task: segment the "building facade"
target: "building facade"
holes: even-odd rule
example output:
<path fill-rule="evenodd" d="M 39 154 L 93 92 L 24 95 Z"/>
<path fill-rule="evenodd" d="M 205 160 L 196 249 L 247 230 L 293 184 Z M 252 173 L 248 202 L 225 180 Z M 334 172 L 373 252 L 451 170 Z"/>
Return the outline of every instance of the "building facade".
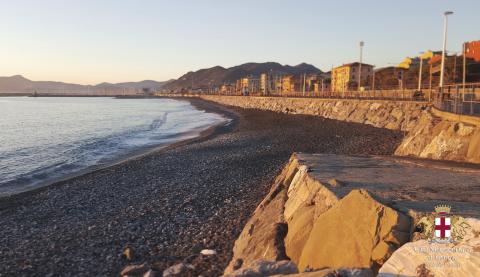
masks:
<path fill-rule="evenodd" d="M 475 62 L 480 62 L 480 41 L 473 41 L 469 42 L 466 42 L 465 45 L 465 54 L 466 58 L 469 58 L 475 60 Z"/>
<path fill-rule="evenodd" d="M 283 76 L 281 80 L 281 91 L 284 93 L 288 93 L 293 92 L 295 91 L 294 76 L 290 75 L 286 75 L 288 76 Z"/>
<path fill-rule="evenodd" d="M 358 89 L 360 65 L 360 63 L 356 62 L 354 63 L 347 64 L 334 68 L 332 71 L 331 83 L 331 87 L 334 92 L 344 92 L 350 90 L 354 90 Z M 371 79 L 373 72 L 373 67 L 372 65 L 361 63 L 361 80 L 362 88 Z"/>
<path fill-rule="evenodd" d="M 260 90 L 260 80 L 252 77 L 251 76 L 249 77 L 245 77 L 238 80 L 237 79 L 236 86 L 236 91 L 244 95 L 246 95 L 254 93 L 258 93 Z"/>

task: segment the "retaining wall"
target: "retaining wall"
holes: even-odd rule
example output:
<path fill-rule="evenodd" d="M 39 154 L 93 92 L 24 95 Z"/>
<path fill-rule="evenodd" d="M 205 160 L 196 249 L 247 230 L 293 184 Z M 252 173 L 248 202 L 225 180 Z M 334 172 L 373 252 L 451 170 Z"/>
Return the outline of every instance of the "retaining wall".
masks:
<path fill-rule="evenodd" d="M 380 128 L 405 131 L 406 135 L 400 146 L 396 150 L 395 155 L 475 163 L 480 163 L 480 121 L 470 117 L 465 120 L 461 117 L 434 110 L 429 104 L 422 102 L 398 101 L 366 100 L 323 99 L 313 98 L 263 97 L 227 96 L 221 96 L 205 95 L 200 98 L 221 104 L 245 108 L 266 110 L 290 114 L 296 114 L 313 115 L 331 119 L 367 124 Z"/>

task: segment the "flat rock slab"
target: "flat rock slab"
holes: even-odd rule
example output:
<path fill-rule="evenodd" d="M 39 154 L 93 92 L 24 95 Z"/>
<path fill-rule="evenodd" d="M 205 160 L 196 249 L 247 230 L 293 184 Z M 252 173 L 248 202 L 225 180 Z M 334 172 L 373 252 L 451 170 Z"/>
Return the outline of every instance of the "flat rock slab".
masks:
<path fill-rule="evenodd" d="M 342 198 L 354 189 L 365 189 L 391 202 L 391 206 L 404 211 L 412 210 L 416 212 L 434 212 L 434 206 L 443 203 L 450 205 L 454 214 L 480 218 L 480 167 L 475 165 L 466 165 L 455 163 L 412 159 L 396 157 L 368 156 L 351 156 L 327 154 L 314 154 L 296 153 L 299 163 L 308 167 L 310 176 L 330 189 L 338 198 Z"/>

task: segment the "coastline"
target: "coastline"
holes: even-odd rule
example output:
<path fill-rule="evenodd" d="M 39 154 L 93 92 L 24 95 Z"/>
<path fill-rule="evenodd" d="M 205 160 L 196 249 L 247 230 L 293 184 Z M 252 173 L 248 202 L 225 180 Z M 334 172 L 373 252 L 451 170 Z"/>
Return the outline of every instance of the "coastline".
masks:
<path fill-rule="evenodd" d="M 0 244 L 4 245 L 0 258 L 0 271 L 8 275 L 45 275 L 52 272 L 60 272 L 67 276 L 117 275 L 124 266 L 133 263 L 145 263 L 158 272 L 180 261 L 187 261 L 197 266 L 193 275 L 220 276 L 232 256 L 233 243 L 260 201 L 270 189 L 272 182 L 293 152 L 323 152 L 334 153 L 391 155 L 401 138 L 401 133 L 353 123 L 348 123 L 311 116 L 292 115 L 222 106 L 201 100 L 193 100 L 202 108 L 210 107 L 228 112 L 234 119 L 232 124 L 206 130 L 202 136 L 133 158 L 128 159 L 120 163 L 48 186 L 16 197 L 0 208 L 0 223 L 7 227 L 0 231 Z M 203 249 L 215 249 L 218 255 L 204 257 L 197 254 Z M 127 246 L 135 253 L 133 259 L 127 259 L 121 254 Z"/>
<path fill-rule="evenodd" d="M 0 210 L 17 200 L 26 196 L 37 193 L 51 186 L 55 186 L 89 174 L 109 168 L 131 160 L 140 159 L 150 154 L 168 150 L 180 146 L 205 140 L 217 135 L 223 132 L 227 132 L 235 127 L 238 122 L 238 114 L 232 111 L 215 104 L 195 98 L 187 99 L 165 98 L 180 101 L 187 101 L 196 109 L 211 113 L 216 113 L 225 118 L 225 121 L 211 126 L 206 129 L 201 131 L 194 137 L 180 140 L 173 143 L 165 143 L 152 146 L 141 147 L 128 153 L 116 157 L 104 163 L 93 165 L 75 172 L 66 174 L 46 181 L 41 181 L 32 188 L 6 195 L 0 194 Z M 131 97 L 116 97 L 120 99 L 131 99 Z"/>

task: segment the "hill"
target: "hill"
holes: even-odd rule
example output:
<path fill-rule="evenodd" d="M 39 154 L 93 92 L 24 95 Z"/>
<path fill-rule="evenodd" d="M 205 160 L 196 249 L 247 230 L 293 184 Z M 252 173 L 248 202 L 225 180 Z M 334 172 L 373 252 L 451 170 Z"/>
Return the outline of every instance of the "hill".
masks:
<path fill-rule="evenodd" d="M 232 83 L 241 78 L 251 75 L 257 77 L 261 74 L 271 72 L 271 73 L 280 75 L 289 74 L 297 76 L 305 73 L 309 74 L 316 73 L 321 73 L 322 71 L 312 65 L 304 63 L 294 66 L 284 65 L 274 62 L 268 62 L 264 63 L 248 63 L 228 68 L 217 66 L 207 69 L 203 69 L 193 72 L 188 72 L 176 80 L 170 82 L 163 87 L 163 89 L 175 90 L 191 88 L 193 84 L 193 88 L 206 88 L 210 86 L 217 86 L 226 83 Z"/>
<path fill-rule="evenodd" d="M 32 93 L 36 91 L 40 93 L 72 93 L 76 94 L 87 93 L 101 93 L 105 91 L 121 93 L 124 89 L 133 90 L 143 89 L 146 88 L 152 90 L 162 89 L 163 85 L 171 81 L 161 82 L 150 80 L 146 80 L 138 82 L 110 83 L 103 83 L 96 85 L 84 85 L 50 81 L 32 81 L 20 75 L 15 75 L 10 77 L 0 77 L 0 93 Z"/>

